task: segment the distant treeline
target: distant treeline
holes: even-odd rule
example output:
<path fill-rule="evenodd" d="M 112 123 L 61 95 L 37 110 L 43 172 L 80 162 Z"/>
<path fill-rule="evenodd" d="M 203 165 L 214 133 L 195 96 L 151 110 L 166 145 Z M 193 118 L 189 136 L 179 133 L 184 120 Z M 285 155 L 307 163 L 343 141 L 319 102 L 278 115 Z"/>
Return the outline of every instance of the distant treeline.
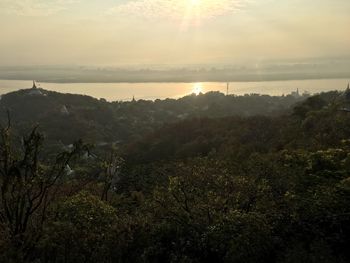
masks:
<path fill-rule="evenodd" d="M 4 123 L 7 117 L 7 111 L 9 111 L 12 119 L 18 129 L 24 132 L 30 129 L 34 123 L 38 123 L 49 141 L 58 142 L 69 144 L 79 138 L 95 143 L 112 142 L 126 143 L 130 140 L 142 137 L 167 123 L 173 123 L 181 120 L 206 117 L 213 118 L 236 115 L 241 116 L 250 116 L 257 115 L 274 116 L 283 114 L 289 111 L 293 105 L 304 100 L 308 96 L 283 96 L 279 97 L 255 94 L 243 96 L 227 96 L 218 92 L 211 92 L 204 94 L 187 96 L 179 99 L 170 99 L 150 101 L 142 100 L 127 102 L 108 102 L 104 100 L 98 100 L 88 96 L 64 94 L 42 90 L 37 90 L 38 94 L 31 94 L 32 90 L 28 89 L 10 93 L 3 96 L 0 102 L 0 119 Z"/>

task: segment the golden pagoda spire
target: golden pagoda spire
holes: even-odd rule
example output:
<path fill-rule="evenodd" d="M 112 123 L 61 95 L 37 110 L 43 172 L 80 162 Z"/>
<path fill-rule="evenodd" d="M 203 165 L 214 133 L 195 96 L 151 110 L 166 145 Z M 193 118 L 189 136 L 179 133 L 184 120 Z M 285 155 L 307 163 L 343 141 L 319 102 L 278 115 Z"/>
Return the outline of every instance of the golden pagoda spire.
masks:
<path fill-rule="evenodd" d="M 33 81 L 33 85 L 32 89 L 37 89 L 36 83 L 34 79 Z"/>

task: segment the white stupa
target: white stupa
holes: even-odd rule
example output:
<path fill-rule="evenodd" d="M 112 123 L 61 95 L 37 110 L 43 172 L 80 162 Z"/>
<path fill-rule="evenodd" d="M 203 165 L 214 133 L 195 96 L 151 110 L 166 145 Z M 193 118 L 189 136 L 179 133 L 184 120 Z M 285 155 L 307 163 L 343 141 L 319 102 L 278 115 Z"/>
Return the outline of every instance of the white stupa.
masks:
<path fill-rule="evenodd" d="M 33 96 L 41 96 L 44 94 L 37 88 L 36 83 L 33 79 L 33 87 L 29 90 L 28 95 Z"/>
<path fill-rule="evenodd" d="M 66 175 L 70 175 L 74 174 L 74 170 L 72 170 L 70 166 L 67 164 L 65 167 L 64 172 L 65 170 Z"/>
<path fill-rule="evenodd" d="M 65 105 L 63 105 L 60 110 L 60 113 L 63 115 L 70 115 L 70 113 Z"/>

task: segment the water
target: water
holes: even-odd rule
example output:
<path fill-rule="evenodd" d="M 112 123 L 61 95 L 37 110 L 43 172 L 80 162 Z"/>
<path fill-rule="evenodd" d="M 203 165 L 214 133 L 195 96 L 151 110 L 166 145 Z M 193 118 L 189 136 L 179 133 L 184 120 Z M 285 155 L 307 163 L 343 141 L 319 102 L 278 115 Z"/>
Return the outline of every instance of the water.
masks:
<path fill-rule="evenodd" d="M 134 95 L 136 99 L 144 99 L 149 100 L 171 98 L 178 98 L 193 93 L 213 91 L 219 91 L 226 94 L 227 83 L 219 82 L 201 83 L 66 83 L 62 84 L 54 83 L 39 83 L 38 86 L 44 89 L 64 93 L 82 94 L 91 96 L 97 98 L 104 98 L 109 101 L 126 100 L 131 100 Z M 249 82 L 231 82 L 229 88 L 229 93 L 239 95 L 254 93 L 273 95 L 277 95 L 288 94 L 297 89 L 302 93 L 305 91 L 312 93 L 316 93 L 333 90 L 345 90 L 349 80 L 345 79 L 317 79 L 315 80 L 301 80 L 279 81 Z M 21 89 L 32 88 L 32 81 L 6 80 L 0 80 L 0 94 L 3 94 Z"/>

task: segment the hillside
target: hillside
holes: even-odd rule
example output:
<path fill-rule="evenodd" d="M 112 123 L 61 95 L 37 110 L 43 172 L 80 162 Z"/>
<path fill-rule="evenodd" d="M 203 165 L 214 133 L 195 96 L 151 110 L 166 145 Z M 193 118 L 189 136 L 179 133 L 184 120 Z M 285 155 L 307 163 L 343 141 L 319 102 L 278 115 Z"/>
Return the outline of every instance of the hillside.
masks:
<path fill-rule="evenodd" d="M 343 93 L 330 92 L 304 98 L 256 96 L 234 97 L 216 93 L 185 97 L 179 100 L 118 102 L 110 103 L 82 96 L 53 93 L 38 89 L 31 95 L 32 89 L 4 95 L 0 106 L 11 110 L 12 126 L 0 128 L 0 252 L 0 262 L 45 262 L 49 263 L 74 262 L 183 262 L 282 263 L 317 262 L 342 263 L 349 262 L 350 222 L 350 113 L 350 89 Z M 98 146 L 100 141 L 93 142 L 94 138 L 111 142 L 119 137 L 125 140 L 116 147 L 94 147 L 79 140 L 69 147 L 50 147 L 64 137 L 67 141 L 82 135 Z M 38 130 L 26 131 L 35 122 L 40 122 L 39 130 L 45 131 L 47 141 Z"/>
<path fill-rule="evenodd" d="M 98 100 L 88 96 L 65 94 L 39 89 L 27 89 L 3 95 L 0 104 L 1 114 L 0 118 L 3 122 L 7 119 L 6 111 L 9 110 L 12 121 L 23 132 L 29 130 L 33 124 L 37 124 L 44 133 L 49 141 L 61 141 L 66 144 L 71 143 L 75 140 L 81 138 L 87 141 L 98 143 L 125 142 L 138 138 L 153 131 L 166 123 L 171 123 L 186 119 L 199 118 L 213 118 L 231 116 L 251 116 L 255 115 L 276 116 L 288 111 L 295 104 L 307 98 L 290 96 L 280 97 L 262 96 L 254 94 L 245 96 L 226 96 L 218 92 L 211 92 L 204 94 L 187 96 L 176 100 L 172 99 L 149 101 L 143 100 L 127 102 L 108 102 L 104 100 Z"/>
<path fill-rule="evenodd" d="M 343 108 L 347 101 L 341 92 L 329 92 L 313 96 L 300 103 L 296 104 L 290 111 L 282 111 L 278 114 L 271 116 L 263 116 L 259 114 L 243 117 L 238 115 L 215 118 L 204 117 L 185 120 L 164 126 L 153 133 L 149 134 L 144 138 L 129 144 L 126 148 L 131 158 L 135 159 L 139 162 L 147 162 L 157 160 L 160 155 L 162 159 L 184 159 L 189 157 L 206 156 L 210 154 L 231 156 L 237 153 L 244 156 L 257 152 L 262 153 L 274 152 L 284 149 L 297 149 L 301 147 L 314 150 L 325 149 L 338 146 L 341 141 L 350 137 L 350 114 Z"/>

